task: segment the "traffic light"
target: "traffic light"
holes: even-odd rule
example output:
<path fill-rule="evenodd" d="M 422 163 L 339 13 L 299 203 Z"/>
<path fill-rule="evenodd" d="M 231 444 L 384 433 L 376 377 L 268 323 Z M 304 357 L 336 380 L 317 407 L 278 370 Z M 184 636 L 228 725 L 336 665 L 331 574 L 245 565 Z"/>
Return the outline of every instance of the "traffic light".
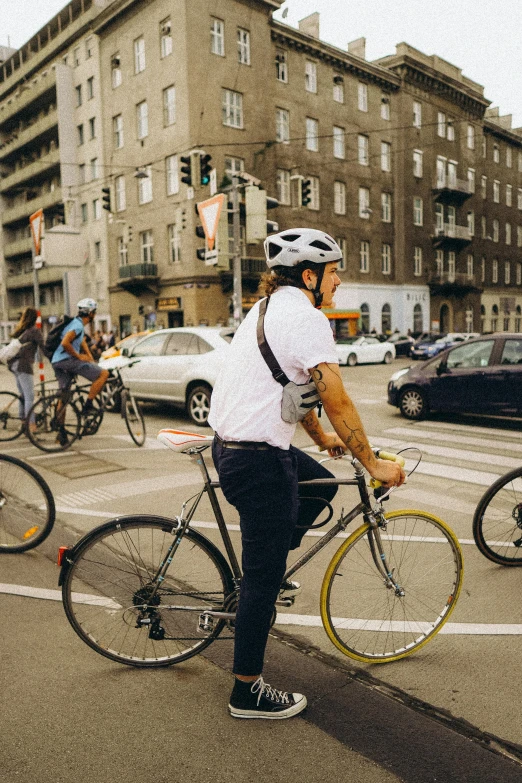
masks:
<path fill-rule="evenodd" d="M 127 224 L 124 228 L 124 232 L 123 239 L 125 245 L 132 241 L 132 226 L 128 225 Z"/>
<path fill-rule="evenodd" d="M 201 248 L 196 250 L 196 254 L 198 259 L 202 261 L 205 261 L 205 255 L 206 251 L 205 248 Z"/>
<path fill-rule="evenodd" d="M 203 239 L 205 238 L 205 234 L 203 226 L 199 225 L 197 225 L 195 230 L 196 236 L 201 239 Z"/>
<path fill-rule="evenodd" d="M 301 182 L 301 206 L 308 206 L 311 200 L 311 183 L 310 179 L 303 179 Z"/>
<path fill-rule="evenodd" d="M 180 180 L 189 187 L 193 186 L 192 185 L 192 160 L 190 155 L 185 156 L 181 156 L 180 160 L 183 165 L 181 167 L 181 171 L 183 175 Z"/>
<path fill-rule="evenodd" d="M 278 199 L 267 197 L 266 191 L 254 185 L 245 187 L 246 236 L 246 242 L 249 244 L 254 244 L 265 239 L 267 234 L 279 231 L 277 222 L 267 220 L 267 210 L 279 207 Z"/>
<path fill-rule="evenodd" d="M 209 184 L 210 180 L 210 175 L 212 168 L 210 164 L 211 159 L 211 155 L 205 154 L 200 156 L 200 184 L 205 185 Z"/>
<path fill-rule="evenodd" d="M 103 187 L 102 190 L 102 207 L 109 212 L 112 212 L 111 203 L 111 196 L 110 187 Z"/>

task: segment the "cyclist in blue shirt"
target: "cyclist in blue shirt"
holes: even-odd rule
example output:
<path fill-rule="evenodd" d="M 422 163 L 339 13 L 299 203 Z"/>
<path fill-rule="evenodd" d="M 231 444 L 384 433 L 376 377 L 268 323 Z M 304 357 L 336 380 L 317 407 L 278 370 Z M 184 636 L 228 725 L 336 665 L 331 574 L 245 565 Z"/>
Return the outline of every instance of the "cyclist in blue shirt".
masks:
<path fill-rule="evenodd" d="M 97 305 L 96 301 L 87 297 L 77 302 L 78 314 L 63 329 L 61 342 L 52 357 L 51 361 L 60 389 L 68 388 L 74 376 L 79 374 L 92 382 L 82 413 L 87 414 L 93 409 L 93 400 L 103 387 L 109 376 L 108 370 L 100 368 L 94 361 L 85 336 L 85 326 L 93 321 L 96 313 Z M 67 439 L 66 432 L 60 432 L 58 439 Z"/>

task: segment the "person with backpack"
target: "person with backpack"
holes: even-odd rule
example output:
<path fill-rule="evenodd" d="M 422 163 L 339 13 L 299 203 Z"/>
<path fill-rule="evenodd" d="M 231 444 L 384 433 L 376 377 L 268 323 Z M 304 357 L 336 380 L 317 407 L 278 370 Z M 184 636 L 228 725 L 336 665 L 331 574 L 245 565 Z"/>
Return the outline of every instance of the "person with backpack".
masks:
<path fill-rule="evenodd" d="M 11 336 L 19 340 L 21 347 L 17 354 L 7 362 L 8 369 L 14 374 L 21 399 L 19 414 L 21 419 L 26 419 L 34 403 L 34 391 L 33 368 L 37 350 L 43 348 L 43 339 L 41 329 L 36 326 L 38 312 L 33 307 L 26 307 L 22 313 L 21 317 Z M 35 430 L 34 414 L 28 424 L 30 429 Z"/>
<path fill-rule="evenodd" d="M 52 355 L 51 362 L 60 389 L 64 390 L 68 388 L 74 376 L 79 375 L 86 378 L 92 382 L 82 413 L 87 414 L 93 410 L 93 400 L 103 387 L 109 376 L 109 371 L 101 368 L 95 363 L 85 335 L 85 326 L 92 323 L 96 314 L 97 302 L 89 297 L 78 301 L 78 315 L 63 325 L 60 335 L 60 341 Z M 60 443 L 67 442 L 67 435 L 63 428 L 60 428 L 58 439 Z"/>

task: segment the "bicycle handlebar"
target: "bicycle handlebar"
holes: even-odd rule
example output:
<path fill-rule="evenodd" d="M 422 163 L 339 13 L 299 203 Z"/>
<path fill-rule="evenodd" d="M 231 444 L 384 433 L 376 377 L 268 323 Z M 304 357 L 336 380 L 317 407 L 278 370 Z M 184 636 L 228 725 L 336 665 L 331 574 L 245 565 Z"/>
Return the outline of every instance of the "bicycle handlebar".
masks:
<path fill-rule="evenodd" d="M 405 464 L 404 458 L 399 455 L 384 451 L 377 448 L 378 449 L 374 449 L 375 454 L 378 458 L 398 463 L 403 468 Z M 376 489 L 382 486 L 382 482 L 371 477 L 369 484 L 372 489 Z"/>

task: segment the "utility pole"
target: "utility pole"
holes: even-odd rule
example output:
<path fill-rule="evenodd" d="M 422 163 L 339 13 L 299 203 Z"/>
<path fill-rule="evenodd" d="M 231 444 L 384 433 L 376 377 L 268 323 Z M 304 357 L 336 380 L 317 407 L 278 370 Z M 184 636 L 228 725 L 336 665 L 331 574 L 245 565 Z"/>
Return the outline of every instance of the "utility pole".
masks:
<path fill-rule="evenodd" d="M 42 320 L 40 310 L 40 296 L 38 275 L 38 271 L 41 267 L 43 263 L 41 255 L 41 238 L 44 221 L 43 210 L 39 209 L 29 217 L 31 231 L 33 242 L 33 247 L 31 252 L 32 258 L 33 278 L 34 300 L 34 307 L 37 312 L 37 317 L 36 326 L 42 330 Z M 43 355 L 42 351 L 38 348 L 39 362 L 39 378 L 41 386 L 42 395 L 43 394 L 45 381 L 44 372 Z"/>
<path fill-rule="evenodd" d="M 239 193 L 238 194 L 239 180 L 235 174 L 232 178 L 232 203 L 233 225 L 233 309 L 234 325 L 237 329 L 243 319 L 242 296 L 242 280 L 241 257 L 240 224 Z"/>

